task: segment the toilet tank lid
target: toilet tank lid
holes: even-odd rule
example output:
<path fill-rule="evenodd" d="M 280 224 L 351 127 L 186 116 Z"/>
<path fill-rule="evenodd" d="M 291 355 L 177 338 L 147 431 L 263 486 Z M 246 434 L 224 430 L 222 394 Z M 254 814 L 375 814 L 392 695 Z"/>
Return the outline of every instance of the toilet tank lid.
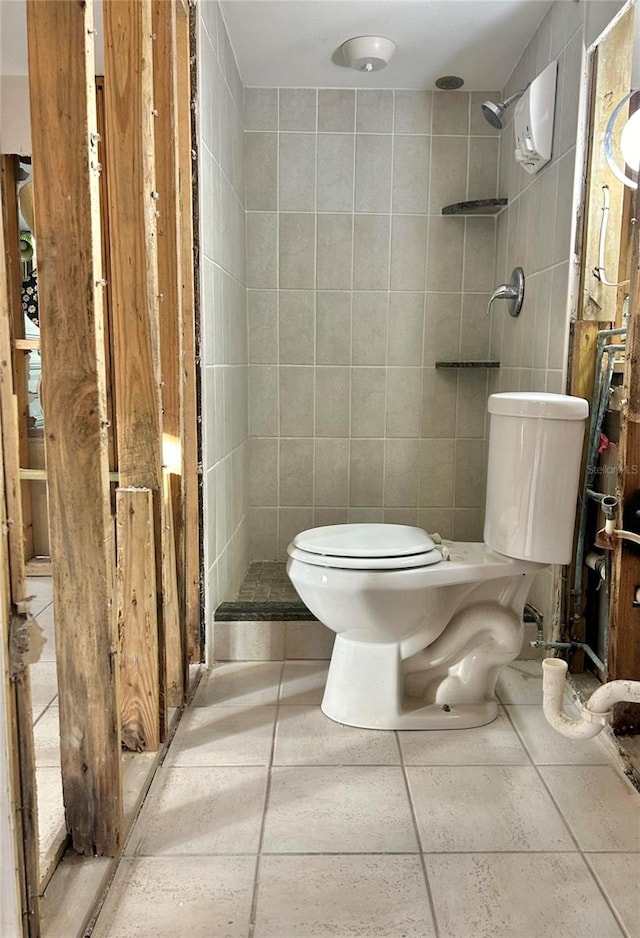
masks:
<path fill-rule="evenodd" d="M 582 398 L 560 394 L 540 392 L 504 392 L 490 395 L 488 402 L 488 409 L 490 413 L 505 415 L 554 419 L 581 420 L 586 418 L 589 413 L 589 406 L 587 401 Z"/>
<path fill-rule="evenodd" d="M 357 524 L 342 524 L 318 527 L 301 532 L 294 537 L 292 545 L 307 552 L 337 557 L 397 557 L 428 552 L 435 549 L 435 543 L 424 530 L 417 527 L 403 525 L 376 523 L 361 523 Z"/>

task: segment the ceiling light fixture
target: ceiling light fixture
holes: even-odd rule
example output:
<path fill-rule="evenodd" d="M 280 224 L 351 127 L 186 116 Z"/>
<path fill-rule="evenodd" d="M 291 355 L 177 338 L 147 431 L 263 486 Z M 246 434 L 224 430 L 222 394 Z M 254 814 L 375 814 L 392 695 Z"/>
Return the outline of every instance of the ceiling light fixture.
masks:
<path fill-rule="evenodd" d="M 391 40 L 386 38 L 373 36 L 361 36 L 352 38 L 344 42 L 341 47 L 345 62 L 350 67 L 367 73 L 383 69 L 388 64 L 396 49 L 396 44 Z"/>

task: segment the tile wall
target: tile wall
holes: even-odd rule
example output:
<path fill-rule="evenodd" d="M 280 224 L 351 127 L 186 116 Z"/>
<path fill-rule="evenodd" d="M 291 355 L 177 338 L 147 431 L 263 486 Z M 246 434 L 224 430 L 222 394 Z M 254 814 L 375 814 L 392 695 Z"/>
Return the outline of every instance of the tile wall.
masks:
<path fill-rule="evenodd" d="M 558 64 L 556 104 L 552 161 L 533 177 L 518 166 L 513 156 L 513 130 L 510 122 L 500 137 L 499 192 L 509 197 L 509 207 L 498 217 L 495 284 L 508 280 L 513 267 L 520 264 L 525 270 L 526 282 L 524 308 L 517 320 L 509 316 L 504 304 L 496 303 L 491 318 L 491 355 L 503 363 L 499 373 L 490 376 L 490 390 L 503 391 L 509 390 L 564 392 L 566 387 L 569 326 L 576 307 L 576 208 L 580 199 L 581 136 L 578 128 L 586 65 L 585 46 L 591 43 L 621 6 L 619 2 L 602 3 L 556 0 L 527 46 L 502 93 L 502 99 L 524 87 L 555 59 Z M 543 610 L 549 636 L 561 618 L 561 568 L 553 568 L 540 574 L 529 597 Z"/>
<path fill-rule="evenodd" d="M 293 534 L 312 525 L 363 520 L 415 523 L 459 539 L 481 539 L 484 492 L 484 438 L 487 379 L 486 370 L 436 371 L 435 360 L 485 359 L 489 352 L 489 321 L 485 314 L 488 292 L 493 286 L 496 224 L 494 218 L 442 218 L 440 209 L 450 202 L 497 195 L 498 137 L 480 115 L 483 93 L 445 92 L 246 88 L 245 93 L 245 153 L 251 460 L 250 483 L 252 559 L 281 559 Z"/>
<path fill-rule="evenodd" d="M 207 622 L 218 603 L 235 595 L 249 563 L 248 500 L 248 471 L 249 455 L 244 181 L 243 150 L 243 87 L 218 3 L 202 2 L 198 4 L 199 122 L 199 186 L 200 208 L 202 415 L 204 492 L 204 540 Z"/>

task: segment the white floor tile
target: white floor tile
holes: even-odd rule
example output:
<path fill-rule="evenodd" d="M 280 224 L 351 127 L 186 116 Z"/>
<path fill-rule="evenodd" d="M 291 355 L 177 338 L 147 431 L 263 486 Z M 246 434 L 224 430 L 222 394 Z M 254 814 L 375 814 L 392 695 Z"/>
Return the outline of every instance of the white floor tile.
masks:
<path fill-rule="evenodd" d="M 34 740 L 36 764 L 40 766 L 61 766 L 60 747 L 59 707 L 51 704 L 34 725 Z"/>
<path fill-rule="evenodd" d="M 181 857 L 178 863 L 169 858 L 148 858 L 126 859 L 122 861 L 91 938 L 246 938 L 249 926 L 255 868 L 255 859 L 251 857 L 200 857 Z"/>
<path fill-rule="evenodd" d="M 267 812 L 263 845 L 263 853 L 337 853 L 416 852 L 418 848 L 402 771 L 399 767 L 353 766 L 349 767 L 279 767 L 273 769 L 270 795 Z"/>
<path fill-rule="evenodd" d="M 54 609 L 53 604 L 50 604 L 38 613 L 35 617 L 45 639 L 45 643 L 39 660 L 45 662 L 56 661 L 55 637 L 54 614 Z"/>
<path fill-rule="evenodd" d="M 610 764 L 614 761 L 599 739 L 585 740 L 575 740 L 564 737 L 550 726 L 545 717 L 541 707 L 526 705 L 507 705 L 506 709 L 523 740 L 534 762 L 541 765 L 548 764 Z"/>
<path fill-rule="evenodd" d="M 533 766 L 415 767 L 406 768 L 424 852 L 487 851 L 571 851 L 576 847 Z"/>
<path fill-rule="evenodd" d="M 39 613 L 53 601 L 53 584 L 52 577 L 27 577 L 27 595 L 32 596 L 31 607 L 31 614 L 37 618 Z"/>
<path fill-rule="evenodd" d="M 405 765 L 488 765 L 529 764 L 529 759 L 517 735 L 503 710 L 500 709 L 496 720 L 489 725 L 465 730 L 421 731 L 404 731 L 398 733 Z"/>
<path fill-rule="evenodd" d="M 320 705 L 324 692 L 328 670 L 328 662 L 322 661 L 305 662 L 295 661 L 288 661 L 284 663 L 280 695 L 280 705 L 304 706 Z"/>
<path fill-rule="evenodd" d="M 171 854 L 228 854 L 257 852 L 264 808 L 268 771 L 266 767 L 192 767 L 188 768 L 159 768 L 137 823 L 128 843 L 126 853 L 150 856 L 161 856 Z"/>
<path fill-rule="evenodd" d="M 278 662 L 255 663 L 235 662 L 216 666 L 204 675 L 195 694 L 193 704 L 195 708 L 213 706 L 253 707 L 273 705 L 277 703 L 282 663 Z"/>
<path fill-rule="evenodd" d="M 392 765 L 401 763 L 395 732 L 390 731 L 377 731 L 360 729 L 340 724 L 326 717 L 318 707 L 288 707 L 280 708 L 277 726 L 274 765 L 376 765 Z"/>
<path fill-rule="evenodd" d="M 61 773 L 60 768 L 53 766 L 36 767 L 36 777 L 38 813 L 39 850 L 41 861 L 41 876 L 45 871 L 45 867 L 66 835 Z"/>
<path fill-rule="evenodd" d="M 304 857 L 264 856 L 261 862 L 256 920 L 255 938 L 385 938 L 430 938 L 435 934 L 421 865 L 417 856 L 357 856 L 308 856 Z"/>
<path fill-rule="evenodd" d="M 505 669 L 498 680 L 496 687 L 496 693 L 502 704 L 542 704 L 542 669 L 540 661 L 517 661 Z"/>
<path fill-rule="evenodd" d="M 589 851 L 640 851 L 640 795 L 621 774 L 612 767 L 604 766 L 545 766 L 540 768 L 540 772 L 573 832 L 582 850 Z"/>
<path fill-rule="evenodd" d="M 637 938 L 640 934 L 640 853 L 594 853 L 587 855 L 586 859 L 593 869 L 604 891 L 624 926 L 630 938 Z"/>
<path fill-rule="evenodd" d="M 429 881 L 431 886 L 440 938 L 567 938 L 584 938 L 591 935 L 601 938 L 620 938 L 621 932 L 582 858 L 577 854 L 497 854 L 450 854 L 425 857 Z"/>
<path fill-rule="evenodd" d="M 224 707 L 198 707 L 184 713 L 167 757 L 165 764 L 177 766 L 254 765 L 264 765 L 270 763 L 277 707 L 238 708 Z"/>
<path fill-rule="evenodd" d="M 36 720 L 53 701 L 56 697 L 58 691 L 56 666 L 55 662 L 38 662 L 30 666 L 29 670 L 31 685 L 33 720 Z"/>

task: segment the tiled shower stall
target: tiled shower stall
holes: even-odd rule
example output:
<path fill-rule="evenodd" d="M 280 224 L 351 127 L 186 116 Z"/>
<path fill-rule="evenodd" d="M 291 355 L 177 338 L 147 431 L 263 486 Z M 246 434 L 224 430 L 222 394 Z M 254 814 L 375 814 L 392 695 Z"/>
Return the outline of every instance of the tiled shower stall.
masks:
<path fill-rule="evenodd" d="M 416 524 L 456 539 L 482 540 L 487 396 L 494 390 L 564 390 L 571 301 L 575 162 L 583 50 L 611 15 L 611 4 L 592 3 L 585 26 L 585 3 L 556 0 L 528 44 L 505 89 L 483 93 L 323 88 L 243 88 L 219 5 L 201 2 L 199 28 L 199 152 L 203 421 L 206 605 L 209 623 L 218 604 L 235 596 L 250 561 L 283 560 L 292 535 L 310 526 L 348 521 L 383 521 Z M 498 100 L 522 87 L 556 57 L 559 68 L 553 160 L 533 178 L 514 162 L 511 126 L 499 135 L 483 119 L 479 105 L 487 97 Z M 527 276 L 524 310 L 514 321 L 500 302 L 486 316 L 487 297 L 518 263 Z M 496 196 L 509 198 L 509 206 L 497 217 L 443 217 L 440 210 L 449 203 Z M 558 573 L 544 571 L 531 594 L 550 622 L 558 613 Z M 436 361 L 490 359 L 501 362 L 499 371 L 437 369 Z"/>

